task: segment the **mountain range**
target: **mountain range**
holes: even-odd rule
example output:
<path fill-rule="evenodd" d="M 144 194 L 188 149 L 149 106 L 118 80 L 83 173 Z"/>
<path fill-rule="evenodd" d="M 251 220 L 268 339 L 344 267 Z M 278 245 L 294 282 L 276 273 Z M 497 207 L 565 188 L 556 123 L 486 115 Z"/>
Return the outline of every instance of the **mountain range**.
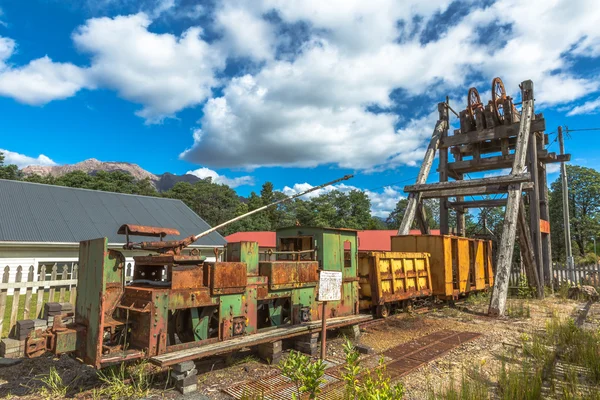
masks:
<path fill-rule="evenodd" d="M 142 180 L 148 178 L 159 192 L 166 191 L 173 187 L 176 183 L 182 181 L 191 183 L 193 184 L 201 179 L 191 174 L 177 175 L 167 172 L 159 175 L 153 174 L 145 170 L 136 164 L 124 162 L 103 162 L 93 158 L 74 164 L 70 164 L 55 166 L 28 166 L 22 169 L 22 174 L 27 175 L 37 174 L 41 176 L 51 176 L 58 177 L 74 171 L 82 171 L 91 175 L 101 171 L 111 172 L 112 171 L 121 171 L 130 174 L 137 180 Z"/>

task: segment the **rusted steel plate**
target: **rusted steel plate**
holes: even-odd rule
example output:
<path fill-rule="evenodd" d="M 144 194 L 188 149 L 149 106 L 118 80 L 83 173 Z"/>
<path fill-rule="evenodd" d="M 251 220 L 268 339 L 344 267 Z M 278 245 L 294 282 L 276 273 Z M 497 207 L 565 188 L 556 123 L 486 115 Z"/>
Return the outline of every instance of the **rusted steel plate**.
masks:
<path fill-rule="evenodd" d="M 240 293 L 244 292 L 247 282 L 246 264 L 239 262 L 216 262 L 210 264 L 210 285 L 212 294 L 227 294 Z"/>
<path fill-rule="evenodd" d="M 130 235 L 139 236 L 162 237 L 169 235 L 179 236 L 180 232 L 176 229 L 171 228 L 155 227 L 138 225 L 128 224 L 123 224 L 118 230 L 117 234 L 124 234 L 129 233 Z"/>
<path fill-rule="evenodd" d="M 420 367 L 425 362 L 406 358 L 394 361 L 386 365 L 386 370 L 389 375 L 392 379 L 400 377 Z"/>
<path fill-rule="evenodd" d="M 319 278 L 318 271 L 318 261 L 275 261 L 273 262 L 260 262 L 259 267 L 260 275 L 268 277 L 270 289 L 284 289 L 308 286 L 316 286 Z"/>
<path fill-rule="evenodd" d="M 204 274 L 202 265 L 191 265 L 189 266 L 178 266 L 172 268 L 171 277 L 171 287 L 173 290 L 182 289 L 199 289 L 203 287 Z"/>
<path fill-rule="evenodd" d="M 451 344 L 440 342 L 435 342 L 407 357 L 411 359 L 423 362 L 427 362 L 432 360 L 444 354 L 456 346 Z"/>
<path fill-rule="evenodd" d="M 441 340 L 442 342 L 457 345 L 457 346 L 472 340 L 482 335 L 480 333 L 468 332 L 461 332 L 453 336 Z"/>

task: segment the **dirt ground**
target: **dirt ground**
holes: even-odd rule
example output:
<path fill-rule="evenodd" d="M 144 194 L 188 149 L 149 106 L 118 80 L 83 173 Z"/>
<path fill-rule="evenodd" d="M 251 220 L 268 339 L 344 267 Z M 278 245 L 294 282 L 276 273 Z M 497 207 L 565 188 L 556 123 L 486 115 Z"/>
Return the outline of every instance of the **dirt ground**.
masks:
<path fill-rule="evenodd" d="M 362 329 L 361 336 L 355 342 L 368 346 L 379 352 L 434 332 L 444 330 L 479 332 L 481 336 L 452 350 L 443 356 L 413 371 L 400 379 L 405 387 L 405 399 L 426 399 L 430 397 L 432 389 L 439 390 L 452 380 L 459 381 L 462 371 L 476 369 L 484 376 L 493 381 L 503 361 L 510 362 L 508 355 L 521 345 L 523 335 L 529 335 L 545 328 L 546 320 L 553 314 L 563 317 L 574 316 L 585 303 L 551 297 L 541 301 L 535 300 L 509 299 L 508 307 L 511 311 L 512 317 L 501 319 L 488 318 L 485 314 L 487 298 L 477 298 L 457 304 L 456 308 L 442 307 L 423 313 L 402 313 L 391 317 L 381 323 L 368 325 Z M 83 398 L 94 398 L 92 390 L 103 385 L 95 371 L 66 356 L 57 359 L 49 356 L 36 359 L 24 360 L 15 366 L 0 368 L 0 398 L 37 399 L 44 384 L 41 380 L 53 366 L 65 382 L 69 386 L 66 397 Z M 199 393 L 186 398 L 232 399 L 221 390 L 246 379 L 255 379 L 268 373 L 277 367 L 261 362 L 249 349 L 224 357 L 214 357 L 197 362 Z M 185 398 L 166 385 L 165 373 L 156 375 L 149 398 Z M 332 333 L 328 338 L 328 355 L 335 360 L 343 358 L 342 345 L 345 339 Z M 592 307 L 584 324 L 585 327 L 597 329 L 600 323 L 600 304 Z"/>

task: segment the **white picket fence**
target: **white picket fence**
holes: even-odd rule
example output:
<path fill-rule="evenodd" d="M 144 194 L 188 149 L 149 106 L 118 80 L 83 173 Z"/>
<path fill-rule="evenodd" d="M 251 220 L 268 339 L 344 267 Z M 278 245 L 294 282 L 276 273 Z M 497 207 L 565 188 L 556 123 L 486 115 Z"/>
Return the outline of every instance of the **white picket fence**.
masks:
<path fill-rule="evenodd" d="M 78 265 L 70 263 L 60 265 L 55 263 L 51 265 L 41 264 L 37 267 L 33 265 L 27 266 L 17 265 L 15 274 L 14 267 L 6 265 L 3 270 L 0 286 L 0 337 L 5 337 L 13 330 L 17 320 L 41 318 L 44 302 L 69 302 L 74 304 L 77 295 L 78 271 Z M 126 266 L 126 281 L 132 280 L 134 263 L 129 261 Z M 35 301 L 31 300 L 35 294 Z"/>
<path fill-rule="evenodd" d="M 570 282 L 570 284 L 600 286 L 600 265 L 575 265 L 573 269 L 570 269 L 564 264 L 553 263 L 553 267 L 554 285 Z M 521 277 L 525 277 L 525 272 L 524 267 L 517 263 L 512 265 L 509 281 L 509 288 L 518 288 Z"/>

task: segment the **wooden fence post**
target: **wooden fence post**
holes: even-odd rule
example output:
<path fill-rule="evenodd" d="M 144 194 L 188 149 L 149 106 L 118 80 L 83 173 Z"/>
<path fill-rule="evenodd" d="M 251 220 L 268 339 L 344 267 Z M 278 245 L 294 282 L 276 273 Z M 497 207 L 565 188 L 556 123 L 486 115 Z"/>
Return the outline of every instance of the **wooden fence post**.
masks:
<path fill-rule="evenodd" d="M 3 325 L 6 307 L 7 291 L 9 289 L 2 289 L 0 292 L 0 336 L 2 336 L 4 327 Z M 10 274 L 10 267 L 6 265 L 2 278 L 2 283 L 8 283 Z"/>
<path fill-rule="evenodd" d="M 64 264 L 62 268 L 61 278 L 59 279 L 66 281 L 68 278 L 68 268 L 67 264 Z M 65 286 L 61 286 L 59 290 L 59 302 L 63 304 L 64 300 L 66 288 Z"/>
<path fill-rule="evenodd" d="M 25 300 L 24 309 L 24 314 L 23 318 L 25 319 L 29 319 L 30 315 L 30 307 L 32 292 L 32 287 L 30 286 L 26 288 Z M 27 282 L 33 282 L 34 272 L 34 268 L 32 264 L 29 268 L 29 270 L 27 278 Z"/>
<path fill-rule="evenodd" d="M 75 303 L 77 290 L 77 284 L 75 285 L 70 286 L 70 297 L 69 301 L 74 307 Z M 78 274 L 78 264 L 74 264 L 71 276 L 71 279 L 75 279 L 76 281 Z"/>
<path fill-rule="evenodd" d="M 48 302 L 54 302 L 55 300 L 55 287 L 50 285 Z M 50 280 L 54 282 L 57 278 L 57 264 L 55 263 L 52 267 Z"/>
<path fill-rule="evenodd" d="M 12 330 L 16 323 L 18 316 L 18 312 L 20 296 L 21 289 L 17 287 L 13 289 L 12 307 L 11 311 L 10 324 L 10 330 Z M 15 283 L 20 283 L 22 280 L 22 272 L 23 268 L 20 264 L 17 269 Z"/>
<path fill-rule="evenodd" d="M 40 318 L 42 308 L 44 303 L 45 288 L 43 284 L 45 280 L 46 274 L 46 265 L 41 265 L 38 280 L 37 295 L 36 314 L 36 318 Z"/>

